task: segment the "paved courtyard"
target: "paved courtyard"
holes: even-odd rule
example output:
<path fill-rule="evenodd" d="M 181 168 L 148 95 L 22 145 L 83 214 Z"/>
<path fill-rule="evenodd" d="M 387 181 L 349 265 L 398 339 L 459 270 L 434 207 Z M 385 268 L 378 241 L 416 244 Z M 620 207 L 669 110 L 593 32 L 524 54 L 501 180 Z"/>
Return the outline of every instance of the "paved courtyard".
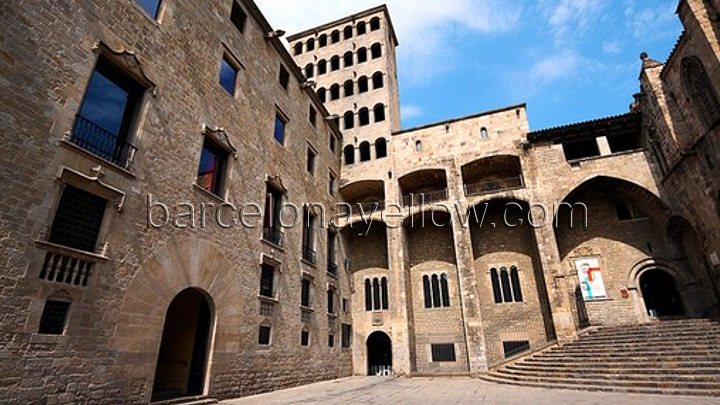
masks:
<path fill-rule="evenodd" d="M 656 405 L 709 404 L 720 405 L 720 398 L 611 393 L 520 387 L 490 383 L 478 379 L 464 378 L 414 378 L 370 377 L 351 377 L 237 399 L 222 401 L 221 404 L 233 405 L 302 404 L 424 404 L 485 404 L 560 405 L 565 404 L 582 405 L 647 404 Z"/>

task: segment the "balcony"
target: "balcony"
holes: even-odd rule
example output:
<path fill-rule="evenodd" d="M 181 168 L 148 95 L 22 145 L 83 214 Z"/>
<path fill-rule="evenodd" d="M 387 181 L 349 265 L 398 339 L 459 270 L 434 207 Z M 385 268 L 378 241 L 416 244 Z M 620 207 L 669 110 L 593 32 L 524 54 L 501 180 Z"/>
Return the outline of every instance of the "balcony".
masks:
<path fill-rule="evenodd" d="M 284 239 L 284 234 L 282 230 L 278 228 L 272 227 L 264 227 L 263 230 L 263 237 L 262 235 L 263 240 L 279 247 L 283 247 Z"/>
<path fill-rule="evenodd" d="M 446 189 L 439 190 L 403 195 L 403 206 L 414 206 L 448 200 L 448 190 Z"/>
<path fill-rule="evenodd" d="M 497 192 L 510 190 L 524 187 L 524 182 L 521 174 L 516 176 L 485 180 L 473 183 L 465 184 L 464 185 L 465 196 L 475 196 Z"/>
<path fill-rule="evenodd" d="M 350 207 L 344 206 L 345 211 L 344 214 L 348 216 L 360 214 L 362 212 L 364 216 L 383 211 L 385 207 L 384 182 L 377 180 L 367 180 L 349 184 L 340 189 L 340 193 L 344 200 Z"/>
<path fill-rule="evenodd" d="M 302 250 L 302 258 L 306 261 L 312 264 L 316 264 L 316 258 L 317 254 L 316 251 L 311 248 L 307 246 L 304 246 Z"/>
<path fill-rule="evenodd" d="M 71 142 L 95 155 L 120 167 L 127 170 L 133 159 L 137 149 L 132 145 L 128 143 L 124 139 L 101 127 L 95 123 L 80 115 L 77 114 L 70 139 Z"/>
<path fill-rule="evenodd" d="M 445 170 L 441 169 L 425 169 L 409 173 L 401 177 L 398 181 L 400 186 L 403 206 L 413 206 L 443 201 L 448 199 L 448 190 Z"/>
<path fill-rule="evenodd" d="M 96 264 L 108 259 L 101 255 L 59 245 L 44 241 L 36 241 L 36 243 L 41 249 L 45 251 L 45 255 L 41 269 L 38 278 L 46 281 L 81 287 L 87 286 L 92 273 Z"/>

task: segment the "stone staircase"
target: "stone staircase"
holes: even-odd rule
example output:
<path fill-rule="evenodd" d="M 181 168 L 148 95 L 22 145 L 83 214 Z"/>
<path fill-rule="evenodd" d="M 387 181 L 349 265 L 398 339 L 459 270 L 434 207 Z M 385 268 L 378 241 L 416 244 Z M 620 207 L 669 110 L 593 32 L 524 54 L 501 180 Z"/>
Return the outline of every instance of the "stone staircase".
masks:
<path fill-rule="evenodd" d="M 490 381 L 508 384 L 554 388 L 680 395 L 720 396 L 720 322 L 706 319 L 668 320 L 650 324 L 597 329 L 581 336 L 578 340 L 561 346 L 556 346 L 493 369 L 483 378 Z"/>

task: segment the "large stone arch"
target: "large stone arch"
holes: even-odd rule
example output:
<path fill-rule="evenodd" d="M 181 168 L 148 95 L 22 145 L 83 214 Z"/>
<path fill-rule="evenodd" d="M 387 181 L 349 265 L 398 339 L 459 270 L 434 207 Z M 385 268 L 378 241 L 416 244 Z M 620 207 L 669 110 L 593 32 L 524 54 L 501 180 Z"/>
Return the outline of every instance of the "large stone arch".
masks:
<path fill-rule="evenodd" d="M 127 287 L 118 314 L 118 320 L 112 345 L 120 357 L 127 357 L 132 367 L 127 370 L 128 380 L 143 387 L 149 401 L 166 312 L 171 302 L 178 293 L 189 288 L 200 290 L 210 303 L 212 322 L 210 332 L 210 343 L 206 381 L 211 381 L 213 375 L 223 368 L 224 354 L 231 353 L 239 348 L 242 312 L 245 312 L 244 301 L 241 297 L 239 274 L 241 274 L 216 245 L 203 239 L 185 239 L 171 241 L 143 264 Z M 211 390 L 211 384 L 205 384 Z"/>

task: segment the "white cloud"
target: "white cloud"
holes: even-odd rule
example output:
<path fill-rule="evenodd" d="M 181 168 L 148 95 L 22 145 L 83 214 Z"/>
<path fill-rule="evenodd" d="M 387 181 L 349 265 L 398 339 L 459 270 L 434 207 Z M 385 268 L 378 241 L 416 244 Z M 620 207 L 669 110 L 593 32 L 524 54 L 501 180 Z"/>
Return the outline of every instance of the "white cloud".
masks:
<path fill-rule="evenodd" d="M 652 6 L 647 6 L 638 8 L 634 0 L 629 0 L 625 12 L 626 19 L 631 28 L 634 38 L 649 41 L 677 36 L 679 22 L 675 13 L 677 5 L 677 0 L 668 0 L 653 2 Z M 645 6 L 645 1 L 640 3 Z"/>
<path fill-rule="evenodd" d="M 614 54 L 618 53 L 622 50 L 621 45 L 619 42 L 611 41 L 607 41 L 602 44 L 602 49 L 605 54 Z"/>
<path fill-rule="evenodd" d="M 597 20 L 601 17 L 602 11 L 608 2 L 601 0 L 540 0 L 539 5 L 553 30 L 555 37 L 556 43 L 562 43 L 572 40 L 585 31 Z"/>
<path fill-rule="evenodd" d="M 452 68 L 452 61 L 454 57 L 452 38 L 459 31 L 465 30 L 482 33 L 492 33 L 505 32 L 515 27 L 520 17 L 520 9 L 511 0 L 445 0 L 439 4 L 437 0 L 386 0 L 401 45 L 398 49 L 399 62 L 402 66 L 403 78 L 415 82 L 426 80 Z M 377 0 L 317 0 L 310 2 L 303 0 L 256 0 L 258 6 L 275 28 L 286 30 L 290 34 L 328 22 L 378 5 Z"/>
<path fill-rule="evenodd" d="M 419 117 L 424 113 L 421 107 L 417 105 L 401 105 L 401 117 L 404 119 L 411 119 Z"/>
<path fill-rule="evenodd" d="M 556 80 L 562 77 L 573 76 L 581 63 L 581 58 L 575 52 L 569 51 L 565 51 L 559 54 L 549 56 L 536 62 L 530 66 L 528 74 L 529 79 L 533 82 L 541 84 L 547 84 Z"/>

